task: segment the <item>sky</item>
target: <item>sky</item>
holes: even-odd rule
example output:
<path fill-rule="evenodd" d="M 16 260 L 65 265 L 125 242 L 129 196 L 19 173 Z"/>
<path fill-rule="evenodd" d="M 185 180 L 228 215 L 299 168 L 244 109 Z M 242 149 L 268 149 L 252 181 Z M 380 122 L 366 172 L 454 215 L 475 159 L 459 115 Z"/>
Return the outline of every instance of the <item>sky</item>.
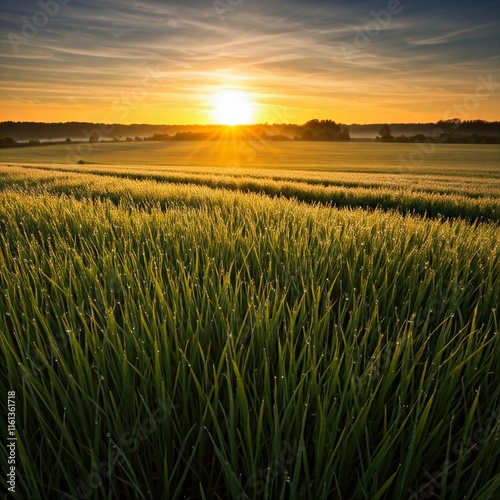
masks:
<path fill-rule="evenodd" d="M 457 1 L 447 0 L 350 0 L 181 0 L 0 0 L 0 120 L 61 122 L 68 121 L 88 121 L 104 123 L 201 124 L 214 122 L 213 100 L 223 92 L 241 92 L 253 107 L 253 123 L 301 123 L 314 118 L 329 118 L 341 123 L 428 122 L 451 118 L 500 120 L 500 2 L 496 0 Z"/>

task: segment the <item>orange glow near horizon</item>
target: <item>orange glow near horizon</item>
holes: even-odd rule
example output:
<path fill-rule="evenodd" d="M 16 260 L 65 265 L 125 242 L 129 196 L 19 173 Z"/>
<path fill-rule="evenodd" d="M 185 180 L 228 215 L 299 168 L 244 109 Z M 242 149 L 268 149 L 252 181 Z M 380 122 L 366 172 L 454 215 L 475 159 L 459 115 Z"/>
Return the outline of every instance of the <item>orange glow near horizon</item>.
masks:
<path fill-rule="evenodd" d="M 83 103 L 73 100 L 66 102 L 53 102 L 51 97 L 33 102 L 0 98 L 0 121 L 53 122 L 79 122 L 164 125 L 202 125 L 215 124 L 234 125 L 260 123 L 289 123 L 302 124 L 312 119 L 332 119 L 339 123 L 349 124 L 392 123 L 427 123 L 455 117 L 468 120 L 480 119 L 495 121 L 499 119 L 495 103 L 500 98 L 493 95 L 487 103 L 482 102 L 473 113 L 461 113 L 453 108 L 455 102 L 461 103 L 460 99 L 448 102 L 429 102 L 424 109 L 417 101 L 408 103 L 404 112 L 398 105 L 383 96 L 373 101 L 367 96 L 354 101 L 344 100 L 337 97 L 308 97 L 297 93 L 279 95 L 279 91 L 274 88 L 260 94 L 249 87 L 236 91 L 207 92 L 205 87 L 189 95 L 183 93 L 176 96 L 172 91 L 152 93 L 139 102 L 120 103 L 116 98 L 96 98 L 93 102 Z"/>

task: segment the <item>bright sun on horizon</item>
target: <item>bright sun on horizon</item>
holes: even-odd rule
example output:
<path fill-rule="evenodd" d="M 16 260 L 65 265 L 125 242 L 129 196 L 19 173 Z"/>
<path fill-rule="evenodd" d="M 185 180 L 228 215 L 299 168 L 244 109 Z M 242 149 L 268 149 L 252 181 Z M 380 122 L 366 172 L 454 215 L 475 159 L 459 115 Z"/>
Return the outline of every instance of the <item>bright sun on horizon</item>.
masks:
<path fill-rule="evenodd" d="M 213 118 L 216 124 L 231 125 L 251 124 L 254 118 L 255 106 L 248 95 L 243 92 L 237 91 L 224 91 L 215 95 L 213 99 Z"/>

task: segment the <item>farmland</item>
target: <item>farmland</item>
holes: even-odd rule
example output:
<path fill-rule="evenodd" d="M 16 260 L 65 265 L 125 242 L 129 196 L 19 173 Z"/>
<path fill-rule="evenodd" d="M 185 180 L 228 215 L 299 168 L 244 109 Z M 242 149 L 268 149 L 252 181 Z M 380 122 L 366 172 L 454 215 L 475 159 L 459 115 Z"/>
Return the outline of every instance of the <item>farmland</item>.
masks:
<path fill-rule="evenodd" d="M 438 145 L 425 155 L 413 145 L 357 144 L 330 145 L 262 144 L 92 144 L 79 165 L 63 145 L 0 151 L 0 338 L 2 395 L 15 390 L 18 404 L 17 489 L 28 498 L 331 498 L 492 498 L 500 493 L 499 450 L 500 361 L 497 306 L 500 302 L 500 156 L 499 147 Z"/>

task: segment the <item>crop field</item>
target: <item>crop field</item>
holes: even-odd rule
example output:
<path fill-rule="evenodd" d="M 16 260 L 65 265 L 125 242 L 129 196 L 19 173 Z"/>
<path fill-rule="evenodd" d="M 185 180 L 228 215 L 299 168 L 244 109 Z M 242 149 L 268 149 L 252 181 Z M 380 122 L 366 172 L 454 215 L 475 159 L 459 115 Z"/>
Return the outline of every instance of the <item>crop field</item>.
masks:
<path fill-rule="evenodd" d="M 498 306 L 500 298 L 500 147 L 439 145 L 418 164 L 401 162 L 415 153 L 415 145 L 355 144 L 329 146 L 288 143 L 268 145 L 243 162 L 241 150 L 235 157 L 226 144 L 96 144 L 81 164 L 65 161 L 65 145 L 0 151 L 0 390 L 16 392 L 18 483 L 20 498 L 273 499 L 497 498 L 500 493 L 500 397 L 500 359 Z"/>
<path fill-rule="evenodd" d="M 452 175 L 492 177 L 500 178 L 498 166 L 500 158 L 500 149 L 498 145 L 420 144 L 392 144 L 368 142 L 337 143 L 313 142 L 276 142 L 260 140 L 244 141 L 212 141 L 120 142 L 109 142 L 61 144 L 30 147 L 0 149 L 0 162 L 76 164 L 80 160 L 90 164 L 126 165 L 168 168 L 173 167 L 201 167 L 205 170 L 214 169 L 250 168 L 252 172 L 273 169 L 288 171 L 296 169 L 305 170 L 309 173 L 320 172 L 397 173 L 407 175 L 412 173 L 441 175 L 448 172 Z"/>

